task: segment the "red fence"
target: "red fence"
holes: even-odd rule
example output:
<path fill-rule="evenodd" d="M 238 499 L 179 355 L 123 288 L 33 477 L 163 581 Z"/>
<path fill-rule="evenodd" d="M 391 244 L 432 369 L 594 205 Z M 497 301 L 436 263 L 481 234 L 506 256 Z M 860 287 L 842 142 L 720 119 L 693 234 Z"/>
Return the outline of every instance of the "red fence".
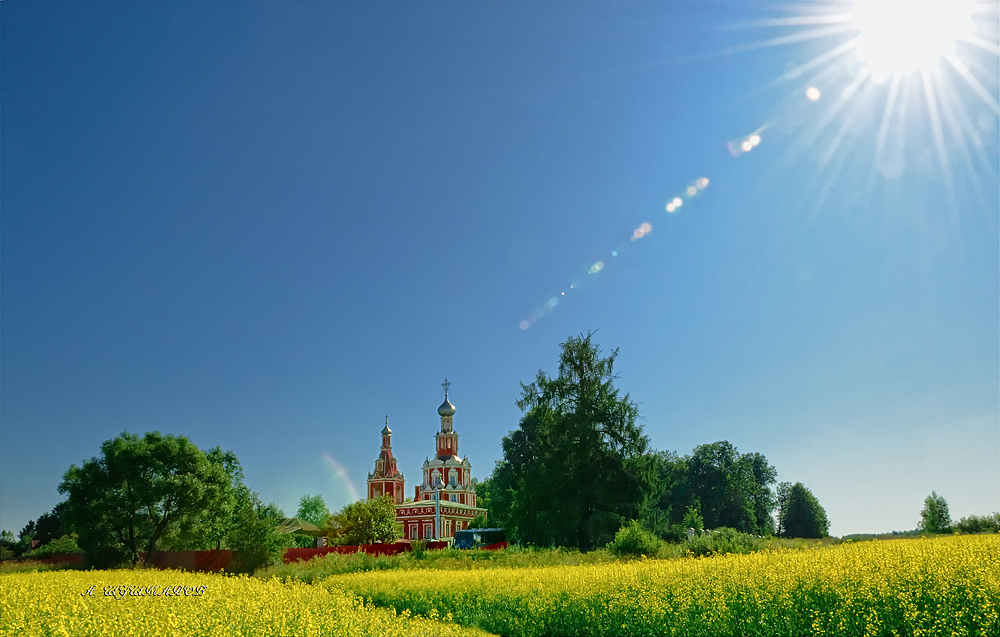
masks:
<path fill-rule="evenodd" d="M 14 558 L 3 560 L 9 562 L 37 562 L 45 564 L 68 564 L 77 567 L 84 565 L 85 557 L 83 554 L 66 554 L 62 555 L 54 555 L 43 557 L 34 557 Z"/>
<path fill-rule="evenodd" d="M 232 550 L 209 550 L 207 551 L 157 551 L 152 554 L 149 565 L 161 569 L 182 569 L 190 571 L 213 572 L 232 569 Z M 291 548 L 284 550 L 283 563 L 291 563 L 300 560 L 305 561 L 331 553 L 352 554 L 360 551 L 372 555 L 394 555 L 411 550 L 411 544 L 407 542 L 398 542 L 390 544 L 377 544 L 354 546 L 343 546 L 312 548 Z M 84 566 L 84 554 L 68 554 L 36 558 L 23 558 L 47 564 L 67 563 L 76 566 Z M 440 549 L 449 547 L 449 543 L 445 541 L 429 541 L 425 543 L 426 549 Z M 507 542 L 482 547 L 488 550 L 507 548 Z"/>
<path fill-rule="evenodd" d="M 213 572 L 232 569 L 232 550 L 208 550 L 206 551 L 154 551 L 148 565 L 162 569 L 182 569 L 190 571 Z"/>
<path fill-rule="evenodd" d="M 352 554 L 360 551 L 372 555 L 394 555 L 411 550 L 410 542 L 398 542 L 390 544 L 374 544 L 355 546 L 340 546 L 313 548 L 287 548 L 283 557 L 283 563 L 289 563 L 301 560 L 305 561 L 331 553 L 346 554 Z M 448 547 L 448 541 L 430 541 L 426 543 L 426 549 L 439 549 Z"/>

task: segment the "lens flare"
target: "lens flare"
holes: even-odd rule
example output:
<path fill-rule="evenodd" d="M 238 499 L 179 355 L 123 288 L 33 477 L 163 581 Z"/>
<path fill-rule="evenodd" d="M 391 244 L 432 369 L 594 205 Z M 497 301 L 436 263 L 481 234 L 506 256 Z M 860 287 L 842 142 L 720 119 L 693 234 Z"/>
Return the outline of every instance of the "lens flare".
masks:
<path fill-rule="evenodd" d="M 519 329 L 523 331 L 528 329 L 540 320 L 552 312 L 562 297 L 566 297 L 566 291 L 561 291 L 558 295 L 550 298 L 537 308 L 527 317 L 518 323 Z M 627 254 L 630 242 L 634 242 L 649 235 L 653 228 L 652 223 L 645 221 L 635 228 L 628 242 L 622 242 L 618 244 L 617 248 L 610 251 L 612 258 Z M 690 185 L 683 190 L 689 197 L 693 197 L 708 186 L 709 182 L 708 177 L 699 177 Z M 580 272 L 584 272 L 588 275 L 596 275 L 604 269 L 607 264 L 600 260 L 583 267 Z M 684 201 L 680 196 L 675 196 L 665 206 L 667 213 L 674 213 L 683 205 Z M 572 283 L 568 286 L 570 291 L 579 289 L 581 282 L 586 280 L 581 275 L 572 279 Z"/>
<path fill-rule="evenodd" d="M 818 101 L 821 96 L 819 89 L 815 87 L 809 87 L 806 91 L 806 97 L 811 101 Z"/>

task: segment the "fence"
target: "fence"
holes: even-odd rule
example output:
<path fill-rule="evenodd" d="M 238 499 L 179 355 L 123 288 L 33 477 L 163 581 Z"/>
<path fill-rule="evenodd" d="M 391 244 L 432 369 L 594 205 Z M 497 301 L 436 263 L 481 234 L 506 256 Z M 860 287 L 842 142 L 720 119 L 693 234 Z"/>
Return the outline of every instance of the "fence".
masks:
<path fill-rule="evenodd" d="M 232 550 L 209 550 L 205 551 L 154 551 L 148 563 L 151 567 L 163 569 L 180 569 L 205 572 L 231 571 L 232 563 Z M 283 563 L 289 563 L 301 560 L 305 561 L 331 553 L 352 554 L 360 551 L 372 555 L 394 555 L 411 550 L 410 542 L 398 542 L 390 544 L 375 544 L 355 546 L 341 546 L 314 548 L 291 548 L 284 550 Z M 84 554 L 67 554 L 35 558 L 17 558 L 9 561 L 34 561 L 46 564 L 68 564 L 75 567 L 82 567 L 85 563 Z M 448 541 L 430 541 L 425 543 L 426 549 L 440 549 L 449 547 Z"/>

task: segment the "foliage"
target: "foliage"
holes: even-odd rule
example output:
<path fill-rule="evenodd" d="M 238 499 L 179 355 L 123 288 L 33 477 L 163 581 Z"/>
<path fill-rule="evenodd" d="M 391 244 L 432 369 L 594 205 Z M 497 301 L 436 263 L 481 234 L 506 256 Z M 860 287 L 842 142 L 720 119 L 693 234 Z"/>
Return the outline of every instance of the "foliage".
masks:
<path fill-rule="evenodd" d="M 511 546 L 505 549 L 495 550 L 426 549 L 426 542 L 411 542 L 412 551 L 389 556 L 374 556 L 361 552 L 342 554 L 331 553 L 311 560 L 272 566 L 254 573 L 259 577 L 291 578 L 307 582 L 317 582 L 329 576 L 376 570 L 380 571 L 399 570 L 443 570 L 454 571 L 488 569 L 534 568 L 558 566 L 575 566 L 610 562 L 618 559 L 606 550 L 600 549 L 584 553 L 571 549 L 555 549 Z"/>
<path fill-rule="evenodd" d="M 78 535 L 74 534 L 62 536 L 25 553 L 25 557 L 45 557 L 53 555 L 66 555 L 82 553 L 83 552 L 78 543 Z"/>
<path fill-rule="evenodd" d="M 775 507 L 775 498 L 769 487 L 776 481 L 776 470 L 761 453 L 739 454 L 736 448 L 726 440 L 713 443 L 699 445 L 687 461 L 687 476 L 692 497 L 700 504 L 700 510 L 705 526 L 710 528 L 729 527 L 748 533 L 763 535 L 774 532 L 771 514 Z"/>
<path fill-rule="evenodd" d="M 48 561 L 43 562 L 37 560 L 23 559 L 14 561 L 5 561 L 0 564 L 0 573 L 30 572 L 47 571 L 72 570 L 78 570 L 77 566 L 64 562 L 49 563 Z"/>
<path fill-rule="evenodd" d="M 314 496 L 306 495 L 300 499 L 299 507 L 295 517 L 321 528 L 325 525 L 330 515 L 330 513 L 322 497 L 318 495 Z"/>
<path fill-rule="evenodd" d="M 685 529 L 692 529 L 696 534 L 700 534 L 704 528 L 704 522 L 700 512 L 700 507 L 696 506 L 689 506 L 680 525 Z"/>
<path fill-rule="evenodd" d="M 829 522 L 825 511 L 811 491 L 798 482 L 787 489 L 787 496 L 782 504 L 779 523 L 782 537 L 819 538 L 827 536 L 829 531 Z"/>
<path fill-rule="evenodd" d="M 632 520 L 618 530 L 613 541 L 607 544 L 608 550 L 615 555 L 626 556 L 657 556 L 664 548 L 664 542 L 647 530 L 636 520 Z"/>
<path fill-rule="evenodd" d="M 415 618 L 388 610 L 368 607 L 350 593 L 294 582 L 176 571 L 125 570 L 4 573 L 0 577 L 0 634 L 23 637 L 50 635 L 86 635 L 97 637 L 128 635 L 155 635 L 244 636 L 275 635 L 354 637 L 373 635 L 392 637 L 424 636 L 487 637 L 482 631 L 426 618 Z M 171 596 L 164 593 L 169 584 Z"/>
<path fill-rule="evenodd" d="M 101 444 L 101 457 L 92 458 L 80 467 L 71 465 L 58 489 L 67 496 L 66 517 L 79 534 L 79 542 L 93 565 L 111 564 L 124 558 L 136 563 L 144 550 L 147 561 L 166 531 L 182 533 L 209 518 L 216 512 L 221 512 L 220 520 L 226 520 L 225 512 L 232 507 L 232 480 L 222 459 L 222 452 L 206 455 L 185 437 L 151 432 L 142 437 L 124 431 L 120 436 Z"/>
<path fill-rule="evenodd" d="M 356 545 L 394 542 L 402 537 L 402 525 L 395 520 L 395 503 L 392 496 L 383 496 L 379 498 L 357 501 L 346 506 L 338 513 L 330 516 L 325 526 L 332 545 Z"/>
<path fill-rule="evenodd" d="M 285 545 L 289 547 L 302 548 L 313 548 L 316 544 L 316 539 L 312 536 L 301 533 L 292 533 L 286 535 L 285 541 Z"/>
<path fill-rule="evenodd" d="M 491 528 L 488 523 L 487 518 L 484 514 L 480 513 L 475 516 L 470 522 L 467 528 L 472 529 L 476 529 Z"/>
<path fill-rule="evenodd" d="M 950 532 L 952 524 L 947 503 L 943 497 L 932 491 L 930 495 L 925 499 L 923 508 L 921 512 L 921 521 L 917 528 L 928 533 L 946 533 Z"/>
<path fill-rule="evenodd" d="M 954 525 L 954 529 L 961 533 L 969 534 L 992 533 L 1000 533 L 1000 513 L 992 513 L 994 514 L 981 516 L 972 515 L 962 518 Z"/>
<path fill-rule="evenodd" d="M 623 520 L 637 517 L 648 489 L 643 473 L 636 471 L 638 458 L 645 452 L 649 442 L 636 422 L 637 408 L 628 395 L 618 396 L 613 369 L 617 349 L 604 358 L 589 332 L 562 343 L 557 377 L 550 377 L 540 370 L 532 384 L 523 384 L 518 406 L 524 413 L 518 428 L 502 439 L 503 458 L 496 466 L 485 491 L 495 523 L 505 527 L 513 539 L 536 545 L 574 546 L 584 551 L 610 541 Z"/>
<path fill-rule="evenodd" d="M 332 591 L 349 590 L 377 605 L 416 615 L 452 615 L 456 622 L 509 636 L 610 635 L 979 635 L 1000 634 L 1000 572 L 993 567 L 1000 561 L 1000 536 L 953 536 L 922 540 L 895 540 L 846 544 L 803 551 L 781 551 L 680 560 L 644 560 L 621 563 L 506 571 L 501 578 L 487 570 L 473 569 L 460 572 L 423 573 L 418 578 L 407 572 L 360 573 L 324 580 L 321 584 Z"/>
<path fill-rule="evenodd" d="M 236 572 L 251 573 L 266 566 L 280 562 L 283 551 L 286 547 L 286 537 L 276 531 L 277 524 L 285 515 L 275 504 L 264 505 L 257 494 L 244 486 L 238 493 L 232 526 L 226 539 L 227 544 L 233 551 L 233 567 Z"/>
<path fill-rule="evenodd" d="M 710 532 L 701 534 L 687 540 L 681 545 L 686 555 L 696 557 L 732 553 L 751 553 L 759 550 L 763 547 L 762 540 L 752 535 L 743 533 L 729 527 L 721 527 Z"/>

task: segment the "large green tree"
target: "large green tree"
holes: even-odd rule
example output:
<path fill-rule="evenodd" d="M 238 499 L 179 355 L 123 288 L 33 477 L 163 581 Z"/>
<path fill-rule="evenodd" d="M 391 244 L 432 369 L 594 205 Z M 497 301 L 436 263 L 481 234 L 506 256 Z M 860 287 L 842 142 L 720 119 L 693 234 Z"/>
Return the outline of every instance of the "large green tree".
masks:
<path fill-rule="evenodd" d="M 769 486 L 776 481 L 776 471 L 760 453 L 739 454 L 736 448 L 726 440 L 713 443 L 699 445 L 687 461 L 689 487 L 692 497 L 699 503 L 706 528 L 729 527 L 743 532 L 762 535 L 775 532 L 772 516 L 776 503 L 774 495 Z"/>
<path fill-rule="evenodd" d="M 79 532 L 79 543 L 94 565 L 103 565 L 124 559 L 135 562 L 149 559 L 164 534 L 172 530 L 194 527 L 201 521 L 213 518 L 228 520 L 233 504 L 233 480 L 223 459 L 229 456 L 221 452 L 206 454 L 185 437 L 149 432 L 142 437 L 124 431 L 120 436 L 101 444 L 101 456 L 92 458 L 79 467 L 71 465 L 58 489 L 67 496 L 66 519 Z"/>
<path fill-rule="evenodd" d="M 502 440 L 503 458 L 497 465 L 489 481 L 491 514 L 503 521 L 513 537 L 530 544 L 572 546 L 587 550 L 611 540 L 623 520 L 639 517 L 649 488 L 650 471 L 641 461 L 649 444 L 636 420 L 638 407 L 615 387 L 614 362 L 618 354 L 617 348 L 605 357 L 590 334 L 573 337 L 562 343 L 557 376 L 551 377 L 539 370 L 534 382 L 521 385 L 522 393 L 517 405 L 524 413 L 518 428 Z"/>
<path fill-rule="evenodd" d="M 946 533 L 950 531 L 952 524 L 947 503 L 943 497 L 932 491 L 930 495 L 925 499 L 923 508 L 921 512 L 921 521 L 918 528 L 923 531 L 930 533 Z"/>
<path fill-rule="evenodd" d="M 280 561 L 286 542 L 286 537 L 277 532 L 276 528 L 280 520 L 286 516 L 276 504 L 264 504 L 258 494 L 244 485 L 239 485 L 235 494 L 235 503 L 225 539 L 226 546 L 233 550 L 233 568 L 238 572 L 251 573 L 260 568 Z"/>
<path fill-rule="evenodd" d="M 804 486 L 800 481 L 790 487 L 786 487 L 787 483 L 782 484 L 782 495 L 783 499 L 779 524 L 782 537 L 797 538 L 819 538 L 826 537 L 829 532 L 829 522 L 825 511 L 811 491 Z"/>
<path fill-rule="evenodd" d="M 402 525 L 395 519 L 395 500 L 387 495 L 374 499 L 357 501 L 346 506 L 339 512 L 330 516 L 325 527 L 332 545 L 356 545 L 394 542 L 402 537 Z"/>
<path fill-rule="evenodd" d="M 322 528 L 326 523 L 330 515 L 329 511 L 322 496 L 318 495 L 313 496 L 309 495 L 304 495 L 300 500 L 299 506 L 296 514 L 296 518 L 306 521 L 315 526 Z"/>

